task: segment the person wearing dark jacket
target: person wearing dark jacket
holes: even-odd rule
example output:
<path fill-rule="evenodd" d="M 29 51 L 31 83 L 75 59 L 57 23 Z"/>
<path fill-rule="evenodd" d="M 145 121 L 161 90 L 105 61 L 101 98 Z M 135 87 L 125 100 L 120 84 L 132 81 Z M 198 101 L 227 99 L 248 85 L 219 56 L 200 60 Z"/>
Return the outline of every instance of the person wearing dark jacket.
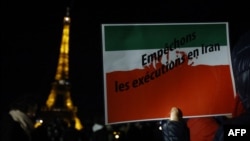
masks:
<path fill-rule="evenodd" d="M 177 107 L 173 107 L 170 112 L 170 119 L 163 123 L 162 128 L 163 137 L 164 141 L 188 141 L 190 140 L 189 135 L 189 130 L 184 119 L 182 119 L 182 115 L 181 111 Z"/>
<path fill-rule="evenodd" d="M 215 136 L 214 141 L 224 141 L 224 127 L 227 126 L 238 126 L 236 125 L 245 126 L 250 126 L 250 31 L 248 31 L 242 36 L 234 47 L 231 54 L 232 66 L 234 75 L 236 90 L 237 96 L 239 99 L 239 101 L 237 105 L 242 105 L 242 112 L 237 112 L 237 107 L 235 113 L 232 118 L 227 119 L 223 121 L 222 125 L 219 129 Z"/>
<path fill-rule="evenodd" d="M 173 108 L 177 109 L 179 108 L 174 107 L 171 109 L 170 118 L 168 121 L 163 124 L 163 135 L 164 141 L 190 141 L 188 140 L 195 141 L 207 140 L 220 141 L 224 141 L 224 129 L 225 127 L 238 125 L 243 126 L 250 126 L 250 31 L 248 31 L 239 39 L 237 43 L 232 50 L 231 54 L 232 66 L 234 77 L 235 84 L 236 88 L 235 107 L 232 113 L 232 117 L 228 117 L 218 118 L 219 117 L 198 118 L 186 119 L 186 125 L 183 121 L 182 117 L 177 115 L 180 110 L 173 110 Z M 195 130 L 199 131 L 207 134 L 202 138 L 196 136 L 202 136 L 202 134 L 190 134 L 193 128 L 189 122 L 192 121 L 197 125 L 201 125 L 204 127 L 201 129 L 196 128 Z M 204 128 L 206 130 L 211 130 L 210 133 L 208 131 L 204 132 Z M 175 118 L 171 118 L 172 115 Z M 219 122 L 213 122 L 217 120 Z"/>
<path fill-rule="evenodd" d="M 36 102 L 35 98 L 29 96 L 25 96 L 13 102 L 10 107 L 9 112 L 1 118 L 1 122 L 0 139 L 2 141 L 32 141 L 32 132 L 34 129 L 34 120 L 33 120 L 36 115 L 37 107 L 38 106 Z"/>

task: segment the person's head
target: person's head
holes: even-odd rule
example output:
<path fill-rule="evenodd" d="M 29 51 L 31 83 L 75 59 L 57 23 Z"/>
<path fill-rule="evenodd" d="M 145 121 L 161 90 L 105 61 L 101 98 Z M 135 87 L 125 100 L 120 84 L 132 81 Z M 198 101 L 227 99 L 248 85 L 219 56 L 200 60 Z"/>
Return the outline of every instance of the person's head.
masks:
<path fill-rule="evenodd" d="M 249 31 L 241 37 L 238 41 L 236 45 L 233 47 L 232 52 L 232 65 L 235 81 L 236 90 L 242 102 L 244 107 L 246 110 L 250 110 L 250 31 Z"/>
<path fill-rule="evenodd" d="M 38 103 L 36 98 L 33 96 L 23 96 L 17 99 L 13 102 L 11 103 L 10 108 L 12 110 L 19 110 L 24 113 L 29 117 L 32 119 L 33 118 L 35 118 L 37 111 L 38 107 Z"/>

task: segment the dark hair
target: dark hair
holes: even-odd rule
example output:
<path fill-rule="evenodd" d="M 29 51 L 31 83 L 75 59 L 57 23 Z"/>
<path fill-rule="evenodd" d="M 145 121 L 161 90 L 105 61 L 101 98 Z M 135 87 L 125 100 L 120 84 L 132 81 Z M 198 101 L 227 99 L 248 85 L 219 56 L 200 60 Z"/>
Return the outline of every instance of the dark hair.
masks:
<path fill-rule="evenodd" d="M 245 109 L 250 110 L 250 31 L 248 31 L 239 39 L 237 43 L 234 47 L 232 51 L 232 65 L 235 81 L 236 90 L 243 104 L 244 108 L 247 108 Z"/>
<path fill-rule="evenodd" d="M 19 110 L 23 112 L 28 112 L 29 109 L 38 105 L 38 103 L 37 99 L 33 96 L 27 95 L 29 96 L 22 96 L 17 99 L 10 104 L 10 109 L 15 109 Z"/>

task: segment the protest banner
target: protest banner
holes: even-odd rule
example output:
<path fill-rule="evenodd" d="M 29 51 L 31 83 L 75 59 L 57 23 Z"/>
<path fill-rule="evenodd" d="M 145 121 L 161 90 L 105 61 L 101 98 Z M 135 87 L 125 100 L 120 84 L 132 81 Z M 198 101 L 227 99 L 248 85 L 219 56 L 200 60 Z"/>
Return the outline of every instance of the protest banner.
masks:
<path fill-rule="evenodd" d="M 139 24 L 102 24 L 103 62 L 104 87 L 105 109 L 105 116 L 106 124 L 120 123 L 138 121 L 156 120 L 168 118 L 171 107 L 176 106 L 183 110 L 183 117 L 199 117 L 231 114 L 235 92 L 233 76 L 231 67 L 228 22 L 215 22 L 213 23 L 185 23 Z"/>

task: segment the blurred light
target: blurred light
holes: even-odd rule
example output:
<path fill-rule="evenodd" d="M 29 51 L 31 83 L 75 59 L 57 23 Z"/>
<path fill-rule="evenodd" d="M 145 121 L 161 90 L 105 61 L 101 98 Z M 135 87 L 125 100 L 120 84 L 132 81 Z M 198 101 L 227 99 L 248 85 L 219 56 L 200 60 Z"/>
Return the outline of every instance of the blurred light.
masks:
<path fill-rule="evenodd" d="M 69 23 L 70 19 L 69 17 L 65 17 L 64 19 L 67 23 L 68 21 Z"/>
<path fill-rule="evenodd" d="M 75 116 L 74 120 L 75 118 L 75 129 L 80 130 L 82 130 L 84 128 L 82 124 L 81 123 L 80 119 L 79 118 Z"/>
<path fill-rule="evenodd" d="M 59 80 L 59 84 L 64 84 L 66 82 L 63 80 Z"/>
<path fill-rule="evenodd" d="M 162 130 L 162 126 L 159 126 L 158 129 L 161 130 Z"/>
<path fill-rule="evenodd" d="M 118 132 L 114 131 L 113 134 L 115 139 L 119 139 L 120 137 L 120 132 Z"/>
<path fill-rule="evenodd" d="M 36 128 L 42 125 L 43 124 L 43 120 L 41 119 L 37 119 L 34 125 L 35 129 Z"/>
<path fill-rule="evenodd" d="M 115 135 L 115 139 L 119 139 L 119 135 Z"/>

